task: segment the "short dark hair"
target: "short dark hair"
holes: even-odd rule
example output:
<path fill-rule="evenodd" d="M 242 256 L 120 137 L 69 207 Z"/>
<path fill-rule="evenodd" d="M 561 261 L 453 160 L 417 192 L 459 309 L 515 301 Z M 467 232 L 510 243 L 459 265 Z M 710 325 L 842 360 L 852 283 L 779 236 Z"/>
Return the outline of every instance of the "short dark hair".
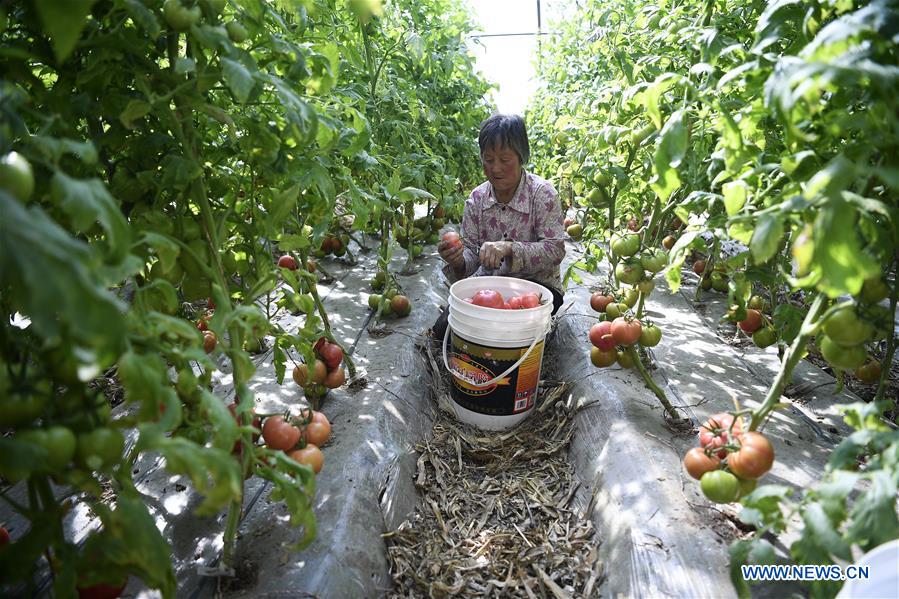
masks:
<path fill-rule="evenodd" d="M 526 165 L 530 157 L 529 143 L 524 120 L 521 116 L 517 115 L 494 114 L 481 123 L 480 132 L 478 141 L 481 155 L 487 150 L 498 147 L 502 148 L 507 147 L 515 151 L 519 158 L 522 165 Z"/>

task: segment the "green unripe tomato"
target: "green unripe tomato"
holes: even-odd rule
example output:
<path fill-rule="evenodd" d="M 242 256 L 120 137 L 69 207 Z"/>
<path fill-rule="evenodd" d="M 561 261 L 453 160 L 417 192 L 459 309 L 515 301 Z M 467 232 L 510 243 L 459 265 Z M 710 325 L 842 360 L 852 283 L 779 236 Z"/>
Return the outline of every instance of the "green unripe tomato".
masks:
<path fill-rule="evenodd" d="M 819 337 L 819 348 L 823 357 L 835 368 L 843 370 L 852 370 L 864 364 L 867 360 L 868 356 L 863 345 L 858 345 L 849 347 L 840 345 L 826 335 Z"/>
<path fill-rule="evenodd" d="M 368 298 L 368 304 L 369 308 L 376 311 L 381 300 L 381 295 L 377 294 L 371 294 Z"/>
<path fill-rule="evenodd" d="M 662 330 L 655 324 L 650 323 L 648 324 L 644 324 L 642 330 L 639 342 L 643 347 L 655 347 L 660 343 L 662 336 Z"/>
<path fill-rule="evenodd" d="M 631 257 L 619 263 L 615 269 L 615 274 L 618 281 L 623 284 L 636 285 L 643 277 L 644 270 L 640 260 L 636 258 Z"/>
<path fill-rule="evenodd" d="M 23 204 L 28 202 L 34 190 L 34 175 L 30 164 L 26 158 L 17 152 L 9 152 L 0 159 L 0 188 L 8 192 Z"/>
<path fill-rule="evenodd" d="M 722 293 L 727 292 L 728 288 L 728 280 L 727 276 L 715 270 L 710 276 L 711 284 L 713 289 Z"/>
<path fill-rule="evenodd" d="M 193 25 L 197 23 L 202 15 L 200 8 L 197 6 L 190 8 L 185 7 L 180 0 L 165 0 L 163 7 L 163 15 L 170 28 L 175 31 L 186 31 Z"/>
<path fill-rule="evenodd" d="M 703 493 L 710 500 L 716 503 L 728 503 L 738 500 L 740 493 L 740 484 L 739 479 L 731 473 L 723 470 L 715 470 L 703 474 L 700 480 L 700 485 Z"/>
<path fill-rule="evenodd" d="M 889 297 L 890 289 L 884 281 L 882 277 L 876 277 L 866 280 L 863 284 L 859 297 L 864 303 L 871 304 L 875 304 Z"/>
<path fill-rule="evenodd" d="M 765 348 L 773 344 L 777 341 L 777 334 L 775 328 L 768 326 L 764 326 L 752 334 L 753 343 L 760 348 Z"/>
<path fill-rule="evenodd" d="M 237 21 L 230 21 L 226 26 L 226 30 L 233 43 L 242 43 L 247 39 L 248 33 L 245 27 Z"/>
<path fill-rule="evenodd" d="M 873 327 L 867 322 L 858 317 L 854 304 L 846 303 L 840 306 L 827 317 L 823 324 L 823 331 L 830 340 L 837 344 L 848 347 L 856 346 L 870 340 L 874 333 Z"/>
<path fill-rule="evenodd" d="M 640 247 L 640 236 L 634 233 L 630 233 L 620 234 L 616 233 L 612 238 L 610 244 L 612 252 L 617 256 L 624 257 L 632 256 L 637 253 Z"/>
<path fill-rule="evenodd" d="M 116 429 L 102 427 L 77 436 L 76 460 L 81 466 L 95 470 L 105 470 L 117 463 L 121 459 L 124 448 L 124 438 L 121 432 Z"/>

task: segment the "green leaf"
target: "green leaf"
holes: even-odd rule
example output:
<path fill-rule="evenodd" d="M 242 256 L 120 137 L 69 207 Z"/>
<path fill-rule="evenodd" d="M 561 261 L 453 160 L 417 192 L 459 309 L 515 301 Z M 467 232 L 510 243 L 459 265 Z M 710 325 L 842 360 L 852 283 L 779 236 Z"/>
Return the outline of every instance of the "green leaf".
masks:
<path fill-rule="evenodd" d="M 89 536 L 83 546 L 79 566 L 79 580 L 89 583 L 109 582 L 110 570 L 124 574 L 130 572 L 138 575 L 147 587 L 160 590 L 164 597 L 175 596 L 176 581 L 172 563 L 171 547 L 159 531 L 143 497 L 132 487 L 124 487 L 116 494 L 115 511 L 103 504 L 93 503 L 91 507 L 101 518 L 103 529 Z"/>
<path fill-rule="evenodd" d="M 221 398 L 211 393 L 207 389 L 202 389 L 199 394 L 200 400 L 200 412 L 211 426 L 213 437 L 213 446 L 223 450 L 230 451 L 239 436 L 238 426 L 237 422 Z"/>
<path fill-rule="evenodd" d="M 123 0 L 125 8 L 134 22 L 146 33 L 149 38 L 155 39 L 160 34 L 160 25 L 156 15 L 139 0 Z"/>
<path fill-rule="evenodd" d="M 803 193 L 804 197 L 811 200 L 820 195 L 832 196 L 846 189 L 855 179 L 855 164 L 840 154 L 831 160 L 824 168 L 819 171 L 806 183 Z"/>
<path fill-rule="evenodd" d="M 424 190 L 412 187 L 406 187 L 399 190 L 397 197 L 401 200 L 405 201 L 418 199 L 419 200 L 436 200 L 435 196 Z"/>
<path fill-rule="evenodd" d="M 51 162 L 58 163 L 66 153 L 75 156 L 85 164 L 90 165 L 96 164 L 98 157 L 97 150 L 92 141 L 81 141 L 65 138 L 59 138 L 40 135 L 34 135 L 29 138 L 48 158 Z"/>
<path fill-rule="evenodd" d="M 248 68 L 239 62 L 228 58 L 221 58 L 223 69 L 223 77 L 226 83 L 231 90 L 238 102 L 243 103 L 248 100 L 255 84 L 253 75 Z"/>
<path fill-rule="evenodd" d="M 883 543 L 899 537 L 899 518 L 896 511 L 896 483 L 889 472 L 884 470 L 869 472 L 866 477 L 871 485 L 862 491 L 853 504 L 849 516 L 849 525 L 846 533 L 849 541 L 857 543 L 865 550 L 869 550 Z"/>
<path fill-rule="evenodd" d="M 201 166 L 194 161 L 179 155 L 171 154 L 163 159 L 161 166 L 163 172 L 160 183 L 162 188 L 166 188 L 183 189 L 193 181 L 201 176 L 203 172 Z"/>
<path fill-rule="evenodd" d="M 151 232 L 145 232 L 139 241 L 140 244 L 145 244 L 151 246 L 154 250 L 162 265 L 163 271 L 167 272 L 173 267 L 181 251 L 181 246 L 168 236 L 159 233 Z"/>
<path fill-rule="evenodd" d="M 748 188 L 745 181 L 740 180 L 726 183 L 722 187 L 722 192 L 724 199 L 724 204 L 726 212 L 728 216 L 733 216 L 739 212 L 745 204 L 748 196 Z"/>
<path fill-rule="evenodd" d="M 119 119 L 125 128 L 131 129 L 134 121 L 142 118 L 151 112 L 152 108 L 151 104 L 145 101 L 139 100 L 131 100 L 119 116 Z"/>
<path fill-rule="evenodd" d="M 858 295 L 865 280 L 881 274 L 880 264 L 865 251 L 857 229 L 858 216 L 854 207 L 843 199 L 841 195 L 829 196 L 829 201 L 819 209 L 814 229 L 814 245 L 815 249 L 813 263 L 821 271 L 821 278 L 817 286 L 830 297 L 834 298 L 844 294 Z"/>
<path fill-rule="evenodd" d="M 651 185 L 652 189 L 658 194 L 661 201 L 665 203 L 673 191 L 680 187 L 681 183 L 677 170 L 686 153 L 688 140 L 688 131 L 684 121 L 685 115 L 685 110 L 678 110 L 670 116 L 661 132 L 654 158 L 654 170 L 655 176 Z"/>
<path fill-rule="evenodd" d="M 680 81 L 681 76 L 674 73 L 665 73 L 657 77 L 653 83 L 638 96 L 642 103 L 646 108 L 651 119 L 657 129 L 661 129 L 663 124 L 659 103 L 663 94 Z"/>
<path fill-rule="evenodd" d="M 109 193 L 102 181 L 98 179 L 80 180 L 69 177 L 61 171 L 56 171 L 51 181 L 51 194 L 53 199 L 71 219 L 75 228 L 82 232 L 88 231 L 96 222 L 100 223 L 106 232 L 111 262 L 121 262 L 129 252 L 131 240 L 129 227 L 115 200 Z"/>
<path fill-rule="evenodd" d="M 243 492 L 243 481 L 238 462 L 228 451 L 214 447 L 204 447 L 182 437 L 154 436 L 147 449 L 158 451 L 165 458 L 167 471 L 176 474 L 184 474 L 190 478 L 197 493 L 204 499 L 194 511 L 197 516 L 213 516 L 231 502 L 240 500 Z"/>
<path fill-rule="evenodd" d="M 838 522 L 834 522 L 828 517 L 821 504 L 816 502 L 811 502 L 806 504 L 802 514 L 802 518 L 805 525 L 800 534 L 800 539 L 793 543 L 790 550 L 797 562 L 804 564 L 828 564 L 833 563 L 833 556 L 851 562 L 852 556 L 849 544 L 843 540 L 837 530 Z"/>
<path fill-rule="evenodd" d="M 283 230 L 286 220 L 296 208 L 300 192 L 300 187 L 297 183 L 284 190 L 276 190 L 272 195 L 272 203 L 270 209 L 269 217 L 266 224 L 267 229 L 273 233 Z"/>
<path fill-rule="evenodd" d="M 766 262 L 777 253 L 779 247 L 784 235 L 783 217 L 779 214 L 772 214 L 768 213 L 760 216 L 757 221 L 755 227 L 749 246 L 754 260 L 756 264 L 761 264 Z"/>
<path fill-rule="evenodd" d="M 87 243 L 73 238 L 47 216 L 39 206 L 33 206 L 28 210 L 8 194 L 0 190 L 0 268 L 0 288 L 4 288 L 4 298 L 12 308 L 28 316 L 38 334 L 49 339 L 57 338 L 64 329 L 83 346 L 92 348 L 97 352 L 96 361 L 103 367 L 108 366 L 123 350 L 125 332 L 123 315 L 125 308 L 107 289 L 94 272 L 98 262 Z"/>
<path fill-rule="evenodd" d="M 265 458 L 260 464 L 269 463 L 275 467 L 257 466 L 257 472 L 261 477 L 273 482 L 275 488 L 272 493 L 272 499 L 285 502 L 291 515 L 291 525 L 296 526 L 302 526 L 303 536 L 291 549 L 300 550 L 308 546 L 315 537 L 317 526 L 312 504 L 315 494 L 315 475 L 312 469 L 289 458 L 283 452 L 267 450 Z"/>
<path fill-rule="evenodd" d="M 755 564 L 762 565 L 773 564 L 776 560 L 774 548 L 767 540 L 760 538 L 753 538 L 746 540 L 739 540 L 731 544 L 729 548 L 730 562 L 730 577 L 739 597 L 743 599 L 747 599 L 751 596 L 750 587 L 742 573 L 742 566 Z"/>
<path fill-rule="evenodd" d="M 778 335 L 785 343 L 790 344 L 800 332 L 801 327 L 805 314 L 801 309 L 790 303 L 783 303 L 777 305 L 774 311 L 773 318 L 775 328 L 778 330 Z"/>
<path fill-rule="evenodd" d="M 62 64 L 74 49 L 85 25 L 92 6 L 96 0 L 35 0 L 35 4 L 45 30 L 49 35 L 56 59 Z"/>
<path fill-rule="evenodd" d="M 769 527 L 775 532 L 783 531 L 787 525 L 781 504 L 793 493 L 790 488 L 780 485 L 763 485 L 741 499 L 742 509 L 739 515 L 740 521 L 760 528 Z"/>

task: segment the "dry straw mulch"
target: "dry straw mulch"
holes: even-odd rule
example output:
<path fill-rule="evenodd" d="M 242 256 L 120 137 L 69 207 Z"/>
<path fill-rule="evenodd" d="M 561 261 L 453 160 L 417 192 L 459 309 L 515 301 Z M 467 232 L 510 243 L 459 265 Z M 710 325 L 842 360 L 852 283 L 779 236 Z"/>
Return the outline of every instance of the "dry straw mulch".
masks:
<path fill-rule="evenodd" d="M 574 432 L 573 417 L 581 407 L 573 407 L 565 384 L 543 385 L 534 415 L 511 431 L 489 433 L 464 426 L 440 409 L 433 428 L 433 437 L 418 445 L 419 456 L 415 483 L 421 494 L 417 510 L 396 529 L 385 534 L 395 587 L 390 597 L 596 597 L 604 574 L 598 555 L 598 541 L 590 516 L 572 505 L 579 486 L 566 452 Z M 442 375 L 430 347 L 426 359 L 435 383 L 431 389 L 441 406 L 448 402 L 448 378 Z"/>

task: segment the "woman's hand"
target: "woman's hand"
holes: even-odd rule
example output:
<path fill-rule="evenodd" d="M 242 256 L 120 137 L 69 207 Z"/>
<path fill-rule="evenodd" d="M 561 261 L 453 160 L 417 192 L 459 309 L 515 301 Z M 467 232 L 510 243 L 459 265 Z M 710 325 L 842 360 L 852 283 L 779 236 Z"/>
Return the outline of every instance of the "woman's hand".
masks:
<path fill-rule="evenodd" d="M 484 268 L 491 269 L 497 269 L 501 266 L 503 259 L 512 255 L 512 241 L 498 241 L 496 242 L 486 242 L 482 244 L 479 253 L 480 262 Z"/>
<path fill-rule="evenodd" d="M 449 264 L 453 268 L 456 273 L 464 273 L 465 269 L 464 248 L 462 244 L 457 241 L 455 242 L 441 241 L 437 246 L 438 252 L 441 258 Z"/>

